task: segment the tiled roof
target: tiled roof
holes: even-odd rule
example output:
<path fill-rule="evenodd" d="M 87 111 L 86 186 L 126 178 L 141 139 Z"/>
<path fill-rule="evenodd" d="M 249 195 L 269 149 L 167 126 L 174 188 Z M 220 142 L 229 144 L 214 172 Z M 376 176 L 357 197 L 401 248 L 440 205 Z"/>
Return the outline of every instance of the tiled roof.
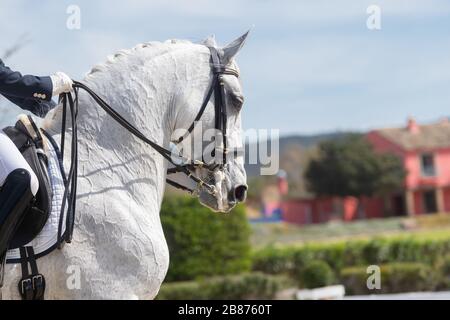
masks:
<path fill-rule="evenodd" d="M 377 130 L 375 131 L 388 140 L 398 145 L 406 150 L 425 149 L 433 149 L 450 147 L 450 121 L 439 121 L 441 122 L 425 125 L 415 125 L 418 130 L 412 130 L 407 127 L 397 128 L 390 128 Z"/>

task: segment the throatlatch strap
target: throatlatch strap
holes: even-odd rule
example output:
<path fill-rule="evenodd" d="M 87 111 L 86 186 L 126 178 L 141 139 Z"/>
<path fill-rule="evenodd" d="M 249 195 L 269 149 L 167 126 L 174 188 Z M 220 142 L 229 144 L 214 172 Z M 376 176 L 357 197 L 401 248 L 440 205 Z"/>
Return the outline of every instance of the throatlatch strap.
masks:
<path fill-rule="evenodd" d="M 22 278 L 19 282 L 18 286 L 19 292 L 23 300 L 44 300 L 45 288 L 45 279 L 43 275 L 39 274 L 36 261 L 34 252 L 33 247 L 29 246 L 27 247 L 20 247 L 20 260 L 22 272 Z M 31 270 L 31 274 L 29 274 L 28 263 L 30 264 Z"/>

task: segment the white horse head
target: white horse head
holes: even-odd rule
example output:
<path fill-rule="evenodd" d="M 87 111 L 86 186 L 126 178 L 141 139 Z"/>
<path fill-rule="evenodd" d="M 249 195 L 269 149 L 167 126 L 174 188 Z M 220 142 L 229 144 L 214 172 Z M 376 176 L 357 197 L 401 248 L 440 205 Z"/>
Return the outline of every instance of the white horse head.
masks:
<path fill-rule="evenodd" d="M 76 218 L 72 243 L 39 259 L 38 264 L 40 272 L 45 275 L 47 284 L 46 299 L 94 299 L 154 298 L 166 274 L 169 263 L 169 254 L 159 215 L 166 179 L 167 161 L 153 149 L 133 136 L 96 105 L 92 98 L 83 92 L 79 93 L 78 136 L 78 189 Z M 148 138 L 163 147 L 169 148 L 172 141 L 176 140 L 176 129 L 188 128 L 195 117 L 213 77 L 210 61 L 211 55 L 207 46 L 186 41 L 174 40 L 162 43 L 154 42 L 141 44 L 129 50 L 123 50 L 110 57 L 107 62 L 93 68 L 83 81 Z M 217 211 L 229 211 L 235 203 L 245 198 L 246 185 L 242 155 L 230 157 L 226 166 L 212 172 L 198 167 L 196 175 L 214 185 L 217 191 L 214 195 L 201 191 L 199 196 L 202 203 Z M 226 97 L 228 144 L 230 149 L 237 148 L 242 144 L 240 112 L 243 100 L 241 85 L 238 78 L 232 75 L 223 75 Z M 7 265 L 3 298 L 18 298 L 17 282 L 20 278 L 19 266 Z M 238 70 L 234 57 L 244 43 L 245 35 L 222 48 L 218 48 L 221 61 L 229 67 Z M 60 138 L 62 108 L 58 107 L 46 116 L 43 127 L 57 142 Z M 214 128 L 214 97 L 212 97 L 201 120 L 200 129 Z M 78 276 L 79 286 L 72 288 L 68 286 L 74 277 Z M 202 159 L 203 144 L 201 150 L 192 154 L 192 159 Z M 210 37 L 205 43 L 209 46 L 217 46 Z M 70 129 L 66 145 L 70 145 Z M 78 270 L 75 275 L 69 270 Z"/>
<path fill-rule="evenodd" d="M 239 77 L 239 69 L 234 58 L 242 47 L 249 32 L 243 35 L 229 44 L 221 48 L 217 46 L 214 37 L 210 37 L 203 41 L 204 46 L 216 48 L 221 62 L 227 69 L 233 70 L 232 74 L 224 74 L 221 79 L 225 90 L 225 105 L 227 117 L 227 158 L 226 165 L 222 168 L 211 171 L 205 168 L 198 168 L 196 174 L 204 180 L 213 185 L 217 191 L 214 195 L 201 188 L 199 194 L 200 202 L 215 211 L 228 212 L 238 203 L 245 200 L 247 189 L 243 155 L 241 119 L 240 115 L 244 100 L 241 83 Z M 196 123 L 196 129 L 191 136 L 192 139 L 184 140 L 184 156 L 209 163 L 222 163 L 222 152 L 214 152 L 222 138 L 220 132 L 215 132 L 215 96 L 210 101 L 200 121 Z M 187 129 L 191 124 L 196 113 L 205 96 L 204 85 L 194 85 L 188 90 L 180 90 L 180 94 L 176 100 L 178 115 L 175 125 L 175 131 L 185 132 L 177 129 Z M 208 60 L 210 54 L 208 49 L 204 48 L 202 53 Z M 212 70 L 209 78 L 213 77 Z M 195 184 L 190 186 L 195 188 Z M 175 132 L 175 141 L 177 136 Z M 189 150 L 187 154 L 185 149 Z"/>

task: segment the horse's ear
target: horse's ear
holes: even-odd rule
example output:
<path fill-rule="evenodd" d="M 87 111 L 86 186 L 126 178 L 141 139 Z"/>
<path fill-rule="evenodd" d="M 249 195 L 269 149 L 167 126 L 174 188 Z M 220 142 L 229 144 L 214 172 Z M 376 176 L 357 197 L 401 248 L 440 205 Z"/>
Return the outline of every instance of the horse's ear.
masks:
<path fill-rule="evenodd" d="M 202 42 L 205 46 L 210 47 L 216 47 L 217 45 L 217 43 L 216 43 L 214 34 L 209 36 Z"/>
<path fill-rule="evenodd" d="M 226 65 L 231 61 L 240 50 L 243 46 L 248 35 L 250 31 L 250 30 L 221 49 L 223 52 L 222 61 L 224 65 Z"/>

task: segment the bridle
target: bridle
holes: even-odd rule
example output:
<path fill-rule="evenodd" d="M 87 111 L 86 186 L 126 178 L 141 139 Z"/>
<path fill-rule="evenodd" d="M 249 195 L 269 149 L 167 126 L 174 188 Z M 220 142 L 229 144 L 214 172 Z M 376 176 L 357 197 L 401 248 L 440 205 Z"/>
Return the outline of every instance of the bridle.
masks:
<path fill-rule="evenodd" d="M 227 114 L 225 88 L 223 78 L 225 74 L 240 77 L 237 71 L 222 64 L 219 53 L 215 47 L 208 47 L 211 57 L 213 77 L 201 106 L 194 120 L 185 133 L 173 142 L 178 145 L 192 133 L 197 123 L 201 118 L 214 92 L 215 102 L 215 128 L 222 136 L 221 146 L 215 149 L 214 159 L 217 152 L 222 152 L 222 161 L 215 163 L 206 163 L 202 160 L 187 159 L 179 157 L 175 162 L 172 151 L 163 147 L 149 139 L 139 130 L 129 122 L 91 89 L 81 82 L 73 81 L 74 96 L 70 93 L 65 93 L 60 96 L 63 108 L 63 112 L 61 136 L 61 151 L 60 164 L 63 161 L 68 104 L 71 117 L 72 133 L 70 166 L 67 177 L 63 176 L 65 187 L 58 231 L 58 242 L 62 245 L 62 218 L 64 214 L 66 202 L 67 206 L 65 242 L 71 242 L 73 230 L 76 201 L 77 175 L 78 160 L 77 153 L 77 122 L 79 89 L 85 90 L 102 109 L 124 128 L 140 140 L 151 147 L 175 167 L 167 169 L 167 174 L 183 173 L 196 184 L 196 188 L 192 189 L 167 178 L 167 183 L 177 188 L 193 194 L 198 194 L 203 191 L 215 196 L 217 191 L 215 186 L 195 175 L 196 169 L 203 168 L 211 172 L 224 169 L 227 163 L 228 152 L 227 139 Z"/>
<path fill-rule="evenodd" d="M 166 179 L 167 183 L 179 189 L 185 190 L 192 194 L 202 189 L 213 195 L 217 193 L 215 186 L 211 185 L 199 178 L 192 175 L 196 168 L 204 168 L 213 173 L 216 169 L 222 169 L 226 166 L 228 154 L 227 137 L 227 114 L 225 88 L 223 79 L 223 75 L 227 74 L 239 77 L 239 73 L 234 69 L 227 67 L 221 63 L 220 57 L 215 47 L 208 47 L 210 51 L 212 63 L 213 78 L 202 104 L 195 118 L 192 123 L 184 134 L 174 141 L 175 145 L 179 144 L 193 132 L 196 123 L 200 120 L 213 93 L 215 98 L 215 127 L 216 133 L 220 133 L 222 140 L 221 146 L 214 149 L 213 154 L 215 159 L 217 151 L 222 153 L 222 161 L 218 163 L 205 163 L 203 159 L 201 161 L 197 160 L 193 160 L 189 164 L 168 169 L 167 174 L 172 174 L 180 172 L 186 173 L 196 183 L 198 187 L 197 189 L 191 189 L 180 184 L 170 179 Z M 185 172 L 182 168 L 187 168 L 190 174 Z"/>

